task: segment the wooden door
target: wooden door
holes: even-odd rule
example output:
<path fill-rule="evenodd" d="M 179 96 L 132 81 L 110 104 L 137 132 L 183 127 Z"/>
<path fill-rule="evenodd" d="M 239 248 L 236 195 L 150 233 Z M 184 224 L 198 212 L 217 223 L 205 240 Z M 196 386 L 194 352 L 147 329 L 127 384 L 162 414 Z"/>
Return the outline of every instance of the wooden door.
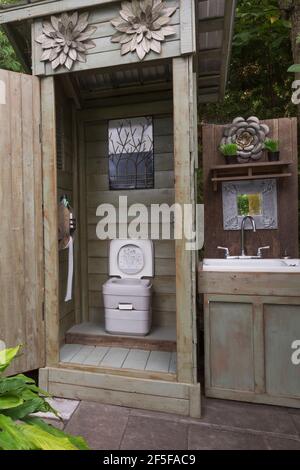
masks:
<path fill-rule="evenodd" d="M 23 353 L 9 370 L 9 374 L 36 369 L 44 365 L 44 332 L 43 309 L 43 231 L 42 182 L 42 166 L 40 136 L 40 85 L 38 77 L 0 70 L 0 339 L 9 348 L 23 343 Z"/>

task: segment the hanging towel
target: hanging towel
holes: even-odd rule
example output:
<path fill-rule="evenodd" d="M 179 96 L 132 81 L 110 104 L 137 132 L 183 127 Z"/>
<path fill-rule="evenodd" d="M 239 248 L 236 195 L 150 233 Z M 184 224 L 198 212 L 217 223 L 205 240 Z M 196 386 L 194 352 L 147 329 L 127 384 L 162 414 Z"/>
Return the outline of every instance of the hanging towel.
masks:
<path fill-rule="evenodd" d="M 74 267 L 74 237 L 72 236 L 75 229 L 74 224 L 75 219 L 73 219 L 72 209 L 68 201 L 67 196 L 63 196 L 60 202 L 58 212 L 58 236 L 59 250 L 63 250 L 68 249 L 68 275 L 67 288 L 65 298 L 65 302 L 71 301 L 72 297 L 72 290 Z"/>
<path fill-rule="evenodd" d="M 70 236 L 69 242 L 67 247 L 69 251 L 68 254 L 68 272 L 67 289 L 65 298 L 65 302 L 69 302 L 72 298 L 72 288 L 73 282 L 74 262 L 74 257 L 73 242 L 73 238 L 74 237 Z"/>

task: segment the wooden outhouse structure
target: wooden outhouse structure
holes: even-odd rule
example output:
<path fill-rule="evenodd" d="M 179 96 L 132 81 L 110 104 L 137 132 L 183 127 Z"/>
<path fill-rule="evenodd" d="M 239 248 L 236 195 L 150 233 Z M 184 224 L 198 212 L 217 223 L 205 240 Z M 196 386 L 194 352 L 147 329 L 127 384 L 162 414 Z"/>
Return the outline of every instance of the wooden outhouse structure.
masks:
<path fill-rule="evenodd" d="M 67 398 L 88 399 L 107 403 L 169 412 L 196 417 L 200 417 L 200 386 L 197 369 L 196 291 L 197 252 L 186 250 L 185 240 L 155 240 L 155 265 L 152 334 L 145 338 L 109 336 L 101 325 L 103 314 L 101 286 L 108 278 L 108 242 L 96 238 L 97 208 L 102 203 L 116 204 L 120 195 L 128 195 L 128 203 L 159 204 L 196 204 L 196 183 L 198 126 L 197 103 L 214 102 L 223 97 L 227 76 L 235 6 L 235 0 L 135 0 L 124 2 L 116 0 L 29 0 L 0 8 L 0 20 L 27 74 L 0 71 L 0 206 L 1 220 L 0 243 L 0 337 L 9 347 L 22 343 L 25 347 L 12 372 L 40 369 L 40 386 L 54 395 Z M 112 191 L 109 184 L 108 149 L 108 124 L 111 120 L 132 118 L 151 115 L 154 135 L 154 175 L 152 188 Z M 67 195 L 76 217 L 74 293 L 72 301 L 64 302 L 68 263 L 67 252 L 58 250 L 58 203 L 63 194 Z"/>

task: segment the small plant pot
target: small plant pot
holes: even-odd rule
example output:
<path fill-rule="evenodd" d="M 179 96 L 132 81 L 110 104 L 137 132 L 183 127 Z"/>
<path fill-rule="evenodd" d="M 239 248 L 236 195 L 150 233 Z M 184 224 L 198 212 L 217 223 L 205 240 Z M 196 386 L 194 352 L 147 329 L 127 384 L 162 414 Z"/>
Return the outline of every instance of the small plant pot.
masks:
<path fill-rule="evenodd" d="M 278 151 L 276 152 L 268 152 L 268 161 L 270 162 L 279 161 L 280 157 L 280 152 Z"/>
<path fill-rule="evenodd" d="M 225 155 L 225 158 L 226 164 L 237 164 L 238 162 L 237 156 L 227 155 Z"/>

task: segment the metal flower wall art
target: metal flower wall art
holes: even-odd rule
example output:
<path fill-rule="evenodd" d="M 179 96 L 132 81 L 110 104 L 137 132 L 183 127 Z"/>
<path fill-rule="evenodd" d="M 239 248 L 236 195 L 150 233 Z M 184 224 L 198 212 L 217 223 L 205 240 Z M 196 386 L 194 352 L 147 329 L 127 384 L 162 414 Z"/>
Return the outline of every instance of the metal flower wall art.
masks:
<path fill-rule="evenodd" d="M 237 144 L 238 148 L 237 154 L 239 163 L 246 163 L 252 160 L 255 161 L 260 160 L 262 156 L 264 147 L 264 143 L 269 132 L 269 128 L 266 124 L 261 124 L 258 118 L 253 115 L 246 120 L 242 117 L 238 117 L 233 120 L 232 124 L 226 127 L 220 144 L 226 144 L 233 143 Z"/>
<path fill-rule="evenodd" d="M 168 36 L 174 35 L 176 33 L 173 27 L 169 25 L 172 15 L 176 12 L 176 7 L 167 7 L 163 0 L 132 0 L 132 2 L 128 1 L 122 2 L 119 14 L 120 16 L 110 21 L 117 31 L 111 38 L 112 42 L 121 44 L 121 55 L 125 55 L 130 52 L 135 52 L 140 60 L 144 59 L 146 55 L 152 51 L 158 54 L 162 52 L 162 44 Z"/>
<path fill-rule="evenodd" d="M 64 13 L 59 16 L 51 16 L 50 21 L 44 21 L 43 24 L 42 34 L 36 38 L 36 42 L 41 44 L 43 51 L 40 61 L 51 63 L 53 71 L 60 66 L 63 66 L 70 70 L 75 62 L 86 62 L 86 56 L 87 50 L 94 48 L 96 46 L 94 42 L 90 40 L 91 35 L 96 31 L 96 27 L 89 26 L 88 20 L 89 14 L 88 12 L 80 14 L 77 11 L 70 14 Z"/>

